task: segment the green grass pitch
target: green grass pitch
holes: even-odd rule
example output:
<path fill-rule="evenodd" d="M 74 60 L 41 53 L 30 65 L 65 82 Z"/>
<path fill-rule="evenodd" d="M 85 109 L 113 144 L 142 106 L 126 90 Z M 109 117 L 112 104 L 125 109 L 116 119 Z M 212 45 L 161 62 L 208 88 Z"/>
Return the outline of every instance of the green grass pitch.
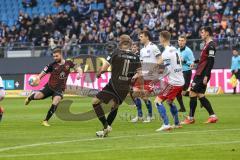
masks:
<path fill-rule="evenodd" d="M 205 110 L 198 107 L 196 114 L 196 123 L 193 125 L 184 126 L 184 128 L 168 132 L 156 133 L 155 129 L 159 128 L 161 123 L 157 118 L 151 123 L 147 124 L 139 123 L 133 124 L 129 122 L 130 115 L 134 115 L 136 110 L 123 103 L 120 109 L 118 116 L 113 125 L 113 130 L 108 138 L 100 139 L 95 137 L 95 132 L 101 128 L 99 121 L 95 119 L 89 121 L 79 122 L 72 122 L 60 120 L 54 116 L 50 121 L 51 127 L 44 127 L 40 125 L 41 121 L 45 116 L 51 103 L 50 99 L 39 101 L 34 101 L 27 107 L 23 105 L 24 98 L 7 98 L 0 103 L 5 109 L 4 117 L 0 125 L 0 160 L 24 160 L 28 159 L 33 160 L 81 160 L 131 160 L 135 159 L 142 160 L 144 159 L 169 160 L 175 159 L 180 160 L 204 160 L 208 159 L 215 160 L 228 160 L 239 159 L 240 155 L 240 105 L 239 96 L 226 95 L 220 96 L 208 96 L 219 118 L 218 124 L 203 124 L 208 116 Z M 70 99 L 74 101 L 71 111 L 77 113 L 83 112 L 91 109 L 91 98 L 71 98 L 65 97 L 65 99 Z M 187 107 L 189 99 L 185 98 L 185 103 Z M 155 114 L 157 113 L 154 107 Z"/>

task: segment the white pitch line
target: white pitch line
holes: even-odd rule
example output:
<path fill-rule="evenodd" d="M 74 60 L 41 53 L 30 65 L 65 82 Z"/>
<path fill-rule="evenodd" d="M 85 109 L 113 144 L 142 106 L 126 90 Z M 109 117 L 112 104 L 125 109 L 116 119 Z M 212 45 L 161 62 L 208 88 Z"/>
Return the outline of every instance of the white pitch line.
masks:
<path fill-rule="evenodd" d="M 95 138 L 79 139 L 71 140 L 61 141 L 57 141 L 41 143 L 30 144 L 15 146 L 10 147 L 0 148 L 0 152 L 8 151 L 10 150 L 14 150 L 33 147 L 43 146 L 48 145 L 59 144 L 72 143 L 79 142 L 92 141 L 101 140 L 118 139 L 126 138 L 137 137 L 153 136 L 158 135 L 166 135 L 179 134 L 183 134 L 204 133 L 217 132 L 234 131 L 240 131 L 240 128 L 237 128 L 233 129 L 226 129 L 210 130 L 198 131 L 194 131 L 176 132 L 167 132 L 155 133 L 138 135 L 133 135 L 119 136 L 115 137 L 99 138 Z"/>
<path fill-rule="evenodd" d="M 203 143 L 193 144 L 182 144 L 178 145 L 176 144 L 162 145 L 146 146 L 130 147 L 132 148 L 128 147 L 121 148 L 121 150 L 134 150 L 149 149 L 166 148 L 174 148 L 187 147 L 202 146 L 215 145 L 232 144 L 240 144 L 240 141 L 220 141 L 218 142 Z M 61 152 L 48 152 L 44 153 L 28 154 L 24 154 L 6 155 L 1 155 L 2 158 L 11 158 L 22 157 L 39 156 L 59 155 L 64 154 L 69 154 L 86 153 L 98 152 L 111 151 L 115 151 L 120 149 L 118 148 L 109 148 L 107 149 L 102 149 L 92 150 L 86 151 L 88 150 L 82 151 L 78 150 L 80 151 Z"/>

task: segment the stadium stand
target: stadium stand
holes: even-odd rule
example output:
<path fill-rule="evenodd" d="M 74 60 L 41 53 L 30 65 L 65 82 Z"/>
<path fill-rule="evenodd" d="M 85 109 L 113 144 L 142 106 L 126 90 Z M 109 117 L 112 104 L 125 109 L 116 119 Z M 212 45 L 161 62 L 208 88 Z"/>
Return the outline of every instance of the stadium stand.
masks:
<path fill-rule="evenodd" d="M 238 0 L 211 0 L 207 1 L 201 0 L 186 0 L 183 4 L 183 1 L 171 0 L 166 1 L 160 0 L 137 0 L 133 1 L 129 0 L 57 0 L 38 0 L 32 5 L 31 0 L 0 0 L 0 46 L 11 46 L 11 43 L 32 43 L 36 46 L 46 47 L 53 40 L 58 44 L 62 45 L 66 43 L 76 44 L 93 43 L 104 43 L 110 40 L 116 40 L 121 34 L 126 33 L 132 36 L 133 40 L 137 40 L 140 29 L 146 29 L 150 30 L 153 36 L 153 40 L 157 40 L 159 31 L 166 29 L 172 33 L 173 39 L 176 39 L 178 35 L 186 34 L 189 39 L 195 39 L 199 38 L 199 28 L 204 25 L 209 25 L 214 27 L 214 36 L 220 42 L 233 37 L 240 37 L 240 5 Z"/>

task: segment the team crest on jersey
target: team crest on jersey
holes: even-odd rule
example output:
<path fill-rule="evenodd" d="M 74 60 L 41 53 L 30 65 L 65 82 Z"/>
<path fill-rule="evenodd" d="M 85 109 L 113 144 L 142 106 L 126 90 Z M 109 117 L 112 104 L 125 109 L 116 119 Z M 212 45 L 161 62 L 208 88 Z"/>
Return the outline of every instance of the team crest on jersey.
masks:
<path fill-rule="evenodd" d="M 61 72 L 60 75 L 60 79 L 64 79 L 65 77 L 65 72 Z"/>
<path fill-rule="evenodd" d="M 69 70 L 70 66 L 68 65 L 66 65 L 65 68 L 67 70 Z"/>

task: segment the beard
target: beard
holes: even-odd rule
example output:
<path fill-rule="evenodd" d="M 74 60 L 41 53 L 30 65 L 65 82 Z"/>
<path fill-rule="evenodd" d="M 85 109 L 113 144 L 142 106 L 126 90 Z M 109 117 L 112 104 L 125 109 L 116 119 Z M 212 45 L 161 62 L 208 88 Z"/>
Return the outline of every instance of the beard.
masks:
<path fill-rule="evenodd" d="M 56 63 L 60 63 L 61 61 L 61 59 L 56 59 L 55 61 Z"/>

